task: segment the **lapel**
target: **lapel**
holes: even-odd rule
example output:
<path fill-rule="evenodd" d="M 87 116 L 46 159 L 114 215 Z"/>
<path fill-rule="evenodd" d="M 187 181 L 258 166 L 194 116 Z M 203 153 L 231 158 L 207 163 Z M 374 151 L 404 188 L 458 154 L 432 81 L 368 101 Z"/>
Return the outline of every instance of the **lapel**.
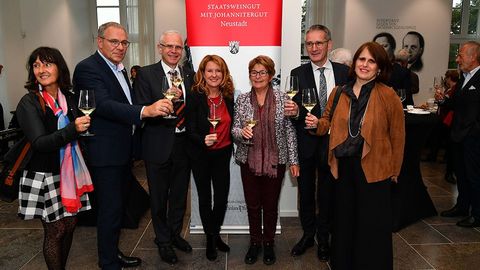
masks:
<path fill-rule="evenodd" d="M 125 94 L 117 78 L 113 73 L 111 69 L 99 53 L 97 50 L 94 55 L 97 62 L 99 66 L 110 80 L 111 84 L 121 95 L 124 100 L 125 103 L 129 103 L 128 99 Z M 132 94 L 131 87 L 127 79 L 127 83 L 129 87 L 130 91 L 131 95 Z M 132 103 L 133 101 L 133 96 L 131 96 L 132 98 Z"/>
<path fill-rule="evenodd" d="M 480 81 L 480 70 L 478 70 L 470 79 L 462 89 L 462 93 L 464 91 L 468 91 L 468 90 L 473 84 L 477 84 L 478 81 Z M 462 74 L 462 80 L 460 82 L 461 84 L 459 85 L 462 85 L 464 81 L 464 78 Z"/>

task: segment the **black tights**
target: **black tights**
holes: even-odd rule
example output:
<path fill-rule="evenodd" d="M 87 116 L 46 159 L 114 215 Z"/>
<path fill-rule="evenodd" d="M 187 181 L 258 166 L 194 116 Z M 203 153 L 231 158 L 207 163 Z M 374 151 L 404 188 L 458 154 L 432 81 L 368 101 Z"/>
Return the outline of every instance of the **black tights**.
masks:
<path fill-rule="evenodd" d="M 44 229 L 44 235 L 43 252 L 46 263 L 49 270 L 57 270 L 65 269 L 68 256 L 69 252 L 72 242 L 74 229 L 77 222 L 77 218 L 73 216 L 74 217 L 66 217 L 54 222 L 48 223 L 42 220 L 42 222 Z"/>

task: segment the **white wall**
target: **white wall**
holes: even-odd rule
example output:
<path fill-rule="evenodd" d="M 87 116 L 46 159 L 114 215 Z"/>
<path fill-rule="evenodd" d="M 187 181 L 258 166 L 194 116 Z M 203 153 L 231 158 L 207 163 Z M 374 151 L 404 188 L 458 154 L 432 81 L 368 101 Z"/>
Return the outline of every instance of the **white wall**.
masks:
<path fill-rule="evenodd" d="M 10 120 L 9 111 L 14 110 L 19 100 L 26 92 L 23 86 L 27 77 L 25 66 L 28 57 L 33 50 L 40 46 L 48 46 L 57 48 L 62 52 L 72 75 L 75 64 L 93 52 L 93 41 L 90 29 L 90 22 L 89 1 L 63 0 L 50 0 L 46 1 L 38 0 L 1 0 L 0 5 L 0 61 L 5 67 L 0 78 L 0 100 L 4 108 L 6 123 Z"/>
<path fill-rule="evenodd" d="M 181 0 L 154 0 L 154 5 L 155 43 L 158 43 L 160 36 L 164 31 L 171 30 L 175 30 L 179 31 L 185 40 L 186 34 L 186 18 L 185 1 Z M 161 60 L 156 49 L 156 51 L 156 61 Z"/>

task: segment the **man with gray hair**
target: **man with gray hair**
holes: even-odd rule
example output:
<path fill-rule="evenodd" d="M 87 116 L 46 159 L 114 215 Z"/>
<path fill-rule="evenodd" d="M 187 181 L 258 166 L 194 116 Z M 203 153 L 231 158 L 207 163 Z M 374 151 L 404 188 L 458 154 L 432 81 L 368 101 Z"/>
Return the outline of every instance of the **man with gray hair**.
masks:
<path fill-rule="evenodd" d="M 176 98 L 174 98 L 175 119 L 160 118 L 145 120 L 142 136 L 142 158 L 145 162 L 147 177 L 151 199 L 151 210 L 153 227 L 155 232 L 155 240 L 162 260 L 170 264 L 175 264 L 178 260 L 172 246 L 184 252 L 191 252 L 192 248 L 187 241 L 180 236 L 186 207 L 186 202 L 191 168 L 188 151 L 188 144 L 184 120 L 185 105 L 189 102 L 190 90 L 193 84 L 193 71 L 179 65 L 183 52 L 183 41 L 179 32 L 171 30 L 163 33 L 157 45 L 158 51 L 162 59 L 157 63 L 143 67 L 138 71 L 135 83 L 135 91 L 137 95 L 137 102 L 142 105 L 148 105 L 165 98 L 164 94 L 167 89 L 176 90 Z M 166 78 L 168 85 L 162 83 Z"/>
<path fill-rule="evenodd" d="M 74 91 L 78 93 L 80 89 L 94 89 L 96 105 L 89 130 L 96 135 L 84 138 L 87 163 L 92 177 L 96 195 L 97 223 L 97 242 L 99 261 L 99 266 L 103 269 L 117 269 L 140 266 L 141 262 L 140 258 L 124 256 L 119 250 L 118 245 L 123 215 L 125 211 L 125 199 L 128 192 L 128 184 L 131 179 L 131 164 L 133 155 L 134 141 L 133 131 L 142 124 L 142 120 L 166 115 L 173 111 L 173 104 L 167 100 L 159 100 L 147 106 L 134 105 L 135 101 L 135 95 L 131 88 L 126 71 L 122 63 L 130 43 L 125 28 L 119 24 L 112 21 L 99 26 L 97 40 L 97 52 L 79 63 L 76 67 L 73 76 Z"/>

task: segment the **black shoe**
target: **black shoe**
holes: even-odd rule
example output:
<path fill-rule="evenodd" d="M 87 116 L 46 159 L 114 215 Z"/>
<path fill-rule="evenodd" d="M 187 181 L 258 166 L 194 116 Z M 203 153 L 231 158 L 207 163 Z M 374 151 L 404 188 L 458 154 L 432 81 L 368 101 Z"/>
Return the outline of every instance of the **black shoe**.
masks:
<path fill-rule="evenodd" d="M 245 263 L 248 264 L 253 264 L 257 261 L 259 253 L 260 253 L 262 248 L 260 244 L 258 244 L 252 243 L 249 248 L 244 260 Z"/>
<path fill-rule="evenodd" d="M 446 173 L 445 175 L 445 179 L 448 183 L 455 184 L 457 183 L 456 179 L 453 174 L 454 173 Z"/>
<path fill-rule="evenodd" d="M 141 259 L 137 257 L 133 257 L 125 256 L 122 252 L 118 251 L 117 257 L 120 262 L 121 267 L 124 268 L 136 267 L 140 265 L 142 261 L 141 260 Z"/>
<path fill-rule="evenodd" d="M 468 216 L 468 211 L 464 210 L 460 208 L 456 205 L 455 206 L 448 210 L 442 211 L 440 214 L 440 216 L 445 217 L 455 217 L 464 216 Z"/>
<path fill-rule="evenodd" d="M 163 261 L 167 263 L 172 265 L 178 262 L 178 259 L 173 248 L 169 245 L 161 245 L 163 246 L 159 246 L 159 253 L 162 260 Z"/>
<path fill-rule="evenodd" d="M 317 255 L 318 259 L 323 262 L 327 262 L 329 259 L 329 254 L 330 250 L 329 247 L 328 242 L 324 242 L 320 243 L 320 241 L 318 245 Z"/>
<path fill-rule="evenodd" d="M 181 237 L 177 235 L 177 236 L 174 237 L 172 241 L 172 245 L 178 249 L 184 252 L 190 253 L 192 251 L 192 247 L 190 245 L 186 240 Z"/>
<path fill-rule="evenodd" d="M 206 255 L 207 259 L 211 261 L 213 261 L 217 259 L 216 240 L 216 235 L 208 234 L 207 233 Z"/>
<path fill-rule="evenodd" d="M 313 237 L 308 237 L 304 235 L 298 243 L 293 247 L 291 251 L 291 255 L 295 257 L 295 256 L 299 256 L 303 254 L 306 250 L 314 245 L 314 241 Z"/>
<path fill-rule="evenodd" d="M 275 263 L 276 259 L 274 248 L 273 244 L 266 243 L 264 246 L 264 250 L 263 261 L 265 265 L 271 265 Z"/>
<path fill-rule="evenodd" d="M 478 227 L 480 227 L 480 219 L 478 218 L 472 217 L 474 216 L 470 216 L 456 223 L 457 226 L 469 228 Z"/>
<path fill-rule="evenodd" d="M 230 251 L 230 247 L 225 243 L 219 235 L 216 235 L 216 243 L 217 249 L 223 252 L 228 252 Z"/>

